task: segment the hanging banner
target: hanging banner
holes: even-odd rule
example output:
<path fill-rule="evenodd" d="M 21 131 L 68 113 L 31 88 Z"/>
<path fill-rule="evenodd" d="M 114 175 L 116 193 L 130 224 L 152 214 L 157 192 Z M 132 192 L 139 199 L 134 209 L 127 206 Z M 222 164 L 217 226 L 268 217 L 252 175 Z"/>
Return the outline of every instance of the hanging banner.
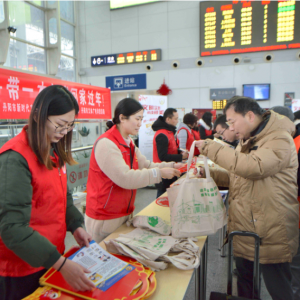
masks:
<path fill-rule="evenodd" d="M 79 111 L 78 119 L 111 119 L 111 104 L 110 91 L 109 89 L 72 82 L 26 73 L 5 69 L 0 69 L 0 119 L 28 119 L 29 117 L 32 105 L 37 95 L 46 87 L 52 85 L 63 85 L 72 93 L 78 102 L 80 110 Z"/>
<path fill-rule="evenodd" d="M 295 112 L 300 110 L 300 99 L 293 99 L 292 102 L 292 111 Z"/>
<path fill-rule="evenodd" d="M 164 114 L 164 112 L 167 108 L 167 97 L 165 96 L 139 95 L 139 102 L 143 105 L 144 109 L 144 117 L 142 125 L 139 131 L 139 148 L 142 154 L 145 155 L 148 160 L 152 161 L 153 157 L 153 138 L 155 133 L 152 129 L 152 124 L 156 121 L 159 116 Z"/>

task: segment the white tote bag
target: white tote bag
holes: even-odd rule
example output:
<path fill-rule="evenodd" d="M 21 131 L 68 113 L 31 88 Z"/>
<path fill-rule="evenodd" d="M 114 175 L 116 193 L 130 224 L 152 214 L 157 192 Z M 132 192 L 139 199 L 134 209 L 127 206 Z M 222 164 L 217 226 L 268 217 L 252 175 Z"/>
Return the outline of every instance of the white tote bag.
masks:
<path fill-rule="evenodd" d="M 204 157 L 204 163 L 206 174 L 206 178 L 195 178 L 189 179 L 190 175 L 187 171 L 186 178 L 180 179 L 179 184 L 175 184 L 167 190 L 170 208 L 172 232 L 172 236 L 177 238 L 193 237 L 214 234 L 219 229 L 223 227 L 226 223 L 226 210 L 221 195 L 215 182 L 211 177 L 206 157 Z M 188 162 L 188 171 L 191 164 L 194 152 L 195 142 L 191 146 Z"/>

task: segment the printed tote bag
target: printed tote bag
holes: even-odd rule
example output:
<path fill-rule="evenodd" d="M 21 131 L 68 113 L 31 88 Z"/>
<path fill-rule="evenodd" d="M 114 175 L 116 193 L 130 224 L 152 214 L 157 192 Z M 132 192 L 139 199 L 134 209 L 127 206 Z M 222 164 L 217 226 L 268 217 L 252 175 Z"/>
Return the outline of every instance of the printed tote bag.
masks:
<path fill-rule="evenodd" d="M 206 174 L 206 178 L 190 178 L 189 172 L 186 173 L 186 177 L 180 180 L 167 190 L 169 202 L 171 219 L 172 235 L 175 238 L 181 238 L 201 236 L 213 234 L 219 229 L 223 227 L 226 223 L 226 209 L 223 202 L 222 197 L 215 182 L 211 177 L 206 157 L 204 157 L 204 165 Z M 192 159 L 194 154 L 195 142 L 191 146 L 188 162 L 188 171 L 190 168 Z"/>

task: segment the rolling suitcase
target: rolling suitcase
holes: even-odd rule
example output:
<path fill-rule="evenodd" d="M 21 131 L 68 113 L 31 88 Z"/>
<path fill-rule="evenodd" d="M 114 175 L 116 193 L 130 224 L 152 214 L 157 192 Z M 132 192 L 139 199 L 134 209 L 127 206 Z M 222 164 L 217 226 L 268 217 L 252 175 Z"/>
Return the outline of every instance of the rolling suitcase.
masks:
<path fill-rule="evenodd" d="M 255 291 L 257 291 L 257 295 L 260 295 L 260 283 L 259 260 L 259 252 L 260 240 L 259 236 L 255 233 L 243 231 L 234 231 L 229 234 L 228 239 L 229 250 L 228 253 L 228 272 L 227 293 L 211 292 L 210 299 L 211 300 L 249 300 L 249 298 L 240 297 L 236 296 L 232 296 L 232 280 L 233 262 L 232 257 L 233 259 L 233 253 L 232 248 L 233 237 L 236 235 L 253 237 L 255 240 L 255 254 L 254 259 L 253 282 L 253 296 Z M 256 298 L 251 298 L 254 299 Z"/>

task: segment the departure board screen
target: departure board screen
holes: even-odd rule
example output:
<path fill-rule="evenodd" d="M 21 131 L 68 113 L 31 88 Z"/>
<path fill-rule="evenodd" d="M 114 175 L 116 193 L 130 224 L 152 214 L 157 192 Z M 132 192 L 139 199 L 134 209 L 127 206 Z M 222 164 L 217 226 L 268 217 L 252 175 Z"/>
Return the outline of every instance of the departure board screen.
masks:
<path fill-rule="evenodd" d="M 208 56 L 232 54 L 262 51 L 279 50 L 300 48 L 300 1 L 240 1 L 206 1 L 200 2 L 200 56 Z"/>

